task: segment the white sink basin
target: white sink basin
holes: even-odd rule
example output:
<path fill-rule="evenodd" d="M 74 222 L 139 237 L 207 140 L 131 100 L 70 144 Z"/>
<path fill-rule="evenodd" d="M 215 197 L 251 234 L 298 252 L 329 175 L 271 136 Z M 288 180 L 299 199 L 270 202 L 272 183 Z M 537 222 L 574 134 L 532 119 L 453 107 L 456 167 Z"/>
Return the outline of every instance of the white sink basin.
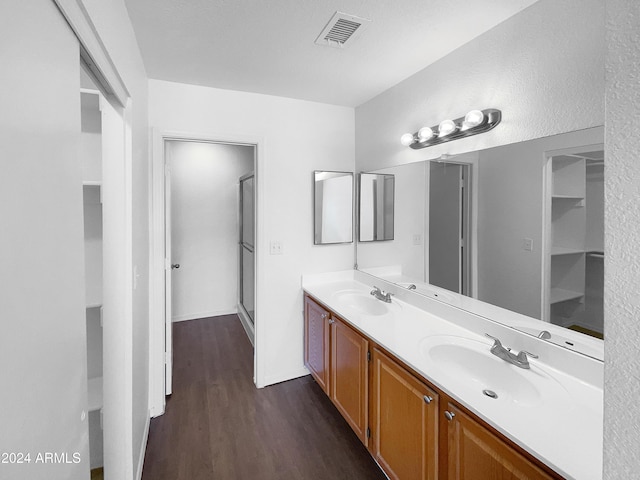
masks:
<path fill-rule="evenodd" d="M 537 366 L 532 364 L 530 369 L 523 369 L 507 362 L 490 353 L 491 341 L 483 342 L 468 338 L 455 336 L 431 336 L 423 340 L 420 345 L 422 353 L 436 369 L 440 370 L 447 378 L 456 383 L 459 389 L 463 389 L 470 395 L 484 396 L 492 401 L 512 403 L 524 407 L 538 406 L 560 396 L 568 396 L 566 390 L 554 379 Z"/>
<path fill-rule="evenodd" d="M 333 294 L 336 300 L 346 307 L 358 313 L 366 315 L 377 316 L 388 314 L 392 309 L 397 307 L 377 299 L 367 293 L 357 290 L 342 290 Z"/>

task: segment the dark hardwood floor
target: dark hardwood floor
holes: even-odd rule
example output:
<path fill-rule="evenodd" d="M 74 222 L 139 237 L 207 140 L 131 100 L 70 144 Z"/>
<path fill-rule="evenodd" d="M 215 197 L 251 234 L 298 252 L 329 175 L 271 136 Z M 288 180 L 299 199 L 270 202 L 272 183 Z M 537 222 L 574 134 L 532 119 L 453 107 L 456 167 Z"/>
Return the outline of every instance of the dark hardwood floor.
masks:
<path fill-rule="evenodd" d="M 175 323 L 174 328 L 174 354 L 173 393 L 167 402 L 166 414 L 151 420 L 150 430 L 143 471 L 143 480 L 183 480 L 214 479 L 219 480 L 300 479 L 382 479 L 386 478 L 347 424 L 315 382 L 309 376 L 256 390 L 253 381 L 253 350 L 236 315 L 225 316 Z"/>

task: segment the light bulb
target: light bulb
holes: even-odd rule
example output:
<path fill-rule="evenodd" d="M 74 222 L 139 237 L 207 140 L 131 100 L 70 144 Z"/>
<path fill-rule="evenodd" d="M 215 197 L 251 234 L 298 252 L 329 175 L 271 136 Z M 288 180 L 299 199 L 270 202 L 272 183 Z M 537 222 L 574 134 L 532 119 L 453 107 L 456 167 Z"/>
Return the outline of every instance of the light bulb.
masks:
<path fill-rule="evenodd" d="M 438 136 L 442 137 L 450 134 L 456 131 L 457 127 L 455 123 L 451 120 L 443 120 L 439 125 L 439 129 Z"/>
<path fill-rule="evenodd" d="M 418 140 L 420 141 L 424 141 L 430 139 L 434 134 L 433 130 L 429 127 L 422 127 L 418 132 Z"/>
<path fill-rule="evenodd" d="M 410 133 L 406 133 L 402 135 L 400 140 L 402 145 L 406 146 L 410 146 L 414 141 L 414 135 Z"/>
<path fill-rule="evenodd" d="M 468 112 L 464 120 L 464 128 L 471 128 L 480 125 L 484 120 L 485 116 L 483 112 L 479 110 L 473 110 Z"/>

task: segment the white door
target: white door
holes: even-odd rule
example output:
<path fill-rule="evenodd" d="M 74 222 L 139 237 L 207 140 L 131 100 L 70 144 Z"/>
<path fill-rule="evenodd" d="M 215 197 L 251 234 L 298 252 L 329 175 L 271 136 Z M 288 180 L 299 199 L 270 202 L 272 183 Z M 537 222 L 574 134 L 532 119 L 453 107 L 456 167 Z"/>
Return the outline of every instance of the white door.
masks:
<path fill-rule="evenodd" d="M 165 263 L 165 394 L 169 396 L 172 392 L 172 357 L 173 353 L 172 342 L 172 272 L 174 268 L 179 268 L 178 264 L 172 264 L 171 223 L 171 173 L 167 158 L 165 158 Z"/>
<path fill-rule="evenodd" d="M 4 2 L 0 23 L 0 58 L 2 86 L 0 90 L 0 214 L 2 232 L 0 236 L 0 322 L 0 381 L 2 392 L 0 415 L 0 452 L 30 453 L 30 463 L 5 463 L 0 466 L 0 478 L 85 479 L 89 477 L 86 341 L 82 180 L 78 151 L 80 124 L 80 70 L 78 41 L 52 0 L 31 0 L 26 2 Z M 37 461 L 37 454 L 46 452 L 67 453 L 69 461 L 54 464 Z"/>

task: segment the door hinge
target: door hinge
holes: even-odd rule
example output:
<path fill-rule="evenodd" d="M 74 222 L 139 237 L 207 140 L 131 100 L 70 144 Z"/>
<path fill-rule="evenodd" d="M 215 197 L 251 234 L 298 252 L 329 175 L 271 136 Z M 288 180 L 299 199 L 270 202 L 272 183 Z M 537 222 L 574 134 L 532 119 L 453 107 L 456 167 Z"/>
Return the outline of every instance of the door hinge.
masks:
<path fill-rule="evenodd" d="M 367 361 L 370 362 L 371 360 L 371 352 L 369 351 L 367 351 Z"/>
<path fill-rule="evenodd" d="M 369 438 L 371 437 L 371 432 L 369 427 L 367 427 L 366 432 L 366 437 Z"/>

